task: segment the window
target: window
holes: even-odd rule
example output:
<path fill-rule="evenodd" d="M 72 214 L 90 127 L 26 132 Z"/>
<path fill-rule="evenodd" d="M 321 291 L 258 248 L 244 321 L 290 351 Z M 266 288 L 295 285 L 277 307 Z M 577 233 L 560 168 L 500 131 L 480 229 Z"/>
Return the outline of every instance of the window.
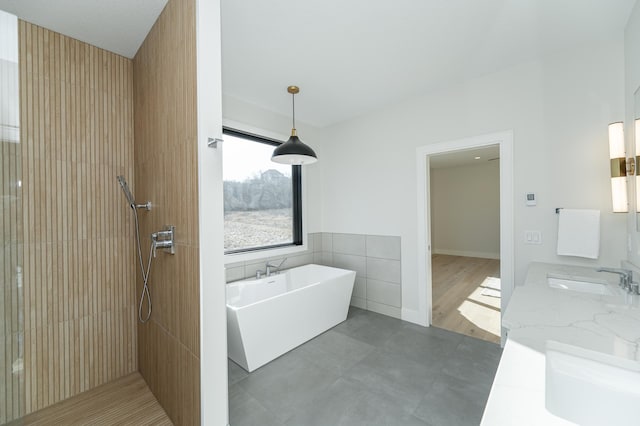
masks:
<path fill-rule="evenodd" d="M 272 150 L 282 142 L 269 139 L 231 129 L 224 128 L 225 140 L 223 155 L 224 225 L 224 246 L 225 254 L 244 252 L 285 246 L 302 244 L 301 186 L 301 167 L 278 164 L 271 161 Z"/>

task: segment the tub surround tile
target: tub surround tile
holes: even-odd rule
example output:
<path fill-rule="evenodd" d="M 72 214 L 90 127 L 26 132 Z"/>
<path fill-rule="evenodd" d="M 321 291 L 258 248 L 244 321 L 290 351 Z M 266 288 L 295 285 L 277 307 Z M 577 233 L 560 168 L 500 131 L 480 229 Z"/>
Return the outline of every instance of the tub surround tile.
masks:
<path fill-rule="evenodd" d="M 321 233 L 315 233 L 313 239 L 313 244 L 308 245 L 312 248 L 313 252 L 320 252 L 324 249 L 322 248 L 323 244 L 323 234 Z"/>
<path fill-rule="evenodd" d="M 367 278 L 366 283 L 366 298 L 370 301 L 396 307 L 401 307 L 401 296 L 400 285 L 383 281 Z"/>
<path fill-rule="evenodd" d="M 305 265 L 313 263 L 313 253 L 308 253 L 306 254 L 291 256 L 287 257 L 285 261 L 282 266 L 283 270 Z M 275 262 L 276 266 L 280 261 Z"/>
<path fill-rule="evenodd" d="M 367 278 L 371 278 L 383 281 L 399 284 L 401 283 L 401 272 L 400 261 L 374 258 L 367 258 L 366 273 Z"/>
<path fill-rule="evenodd" d="M 335 233 L 333 236 L 333 252 L 336 253 L 353 255 L 362 256 L 366 256 L 366 236 L 358 234 L 345 234 Z"/>
<path fill-rule="evenodd" d="M 321 235 L 322 247 L 322 251 L 329 252 L 333 252 L 333 234 L 331 233 L 322 233 Z"/>
<path fill-rule="evenodd" d="M 397 236 L 380 236 L 366 235 L 366 256 L 369 257 L 397 260 L 401 260 L 401 239 Z"/>
<path fill-rule="evenodd" d="M 328 266 L 334 266 L 333 259 L 333 253 L 331 252 L 323 252 L 321 253 L 322 259 L 322 264 Z"/>
<path fill-rule="evenodd" d="M 352 296 L 355 297 L 362 299 L 366 299 L 367 297 L 367 280 L 364 278 L 360 277 L 356 277 L 353 291 Z"/>
<path fill-rule="evenodd" d="M 361 298 L 357 297 L 352 297 L 350 302 L 350 306 L 353 306 L 362 309 L 367 309 L 367 303 L 366 299 Z"/>
<path fill-rule="evenodd" d="M 244 266 L 240 266 L 236 267 L 227 267 L 225 268 L 226 278 L 226 283 L 244 279 L 245 277 L 245 270 Z"/>
<path fill-rule="evenodd" d="M 355 271 L 358 277 L 366 277 L 366 258 L 362 256 L 351 255 L 347 254 L 333 253 L 333 266 L 338 268 L 342 268 Z"/>

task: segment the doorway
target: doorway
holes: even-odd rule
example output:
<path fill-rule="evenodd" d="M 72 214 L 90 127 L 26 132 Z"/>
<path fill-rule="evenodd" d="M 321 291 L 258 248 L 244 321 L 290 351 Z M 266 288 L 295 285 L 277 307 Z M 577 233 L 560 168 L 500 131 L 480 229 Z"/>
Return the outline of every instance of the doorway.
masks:
<path fill-rule="evenodd" d="M 456 140 L 419 147 L 416 151 L 417 168 L 418 234 L 418 270 L 419 312 L 423 319 L 425 325 L 433 325 L 434 297 L 432 255 L 433 232 L 431 224 L 431 161 L 435 156 L 494 146 L 498 146 L 499 158 L 499 244 L 500 312 L 504 312 L 513 290 L 514 281 L 513 248 L 513 133 L 509 131 Z M 500 340 L 503 344 L 506 336 L 504 331 L 501 327 Z M 486 283 L 480 291 L 497 286 Z"/>
<path fill-rule="evenodd" d="M 429 183 L 431 246 L 431 265 L 433 305 L 432 314 L 432 326 L 499 344 L 501 335 L 500 326 L 501 322 L 500 241 L 500 189 L 499 144 L 489 146 L 430 155 L 429 170 Z"/>

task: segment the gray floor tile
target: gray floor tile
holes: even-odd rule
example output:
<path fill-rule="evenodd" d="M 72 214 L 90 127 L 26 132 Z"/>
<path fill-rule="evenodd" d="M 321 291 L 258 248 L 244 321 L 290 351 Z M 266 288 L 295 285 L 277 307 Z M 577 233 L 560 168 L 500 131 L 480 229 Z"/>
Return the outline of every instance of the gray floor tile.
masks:
<path fill-rule="evenodd" d="M 273 414 L 263 406 L 254 398 L 236 384 L 229 387 L 229 421 L 231 426 L 280 426 L 283 424 Z"/>
<path fill-rule="evenodd" d="M 314 365 L 292 351 L 253 372 L 246 378 L 240 381 L 238 385 L 276 416 L 279 421 L 284 422 L 292 416 L 296 408 L 312 401 L 327 387 L 337 380 L 338 376 Z"/>
<path fill-rule="evenodd" d="M 386 395 L 368 389 L 363 384 L 346 379 L 340 378 L 311 404 L 300 408 L 296 413 L 286 424 L 293 426 L 303 425 L 308 426 L 322 426 L 335 425 L 339 426 L 378 425 L 400 426 L 407 425 L 426 426 L 424 422 L 405 411 L 393 401 L 388 399 Z"/>
<path fill-rule="evenodd" d="M 447 426 L 451 425 L 462 426 L 477 426 L 480 422 L 489 392 L 481 386 L 461 379 L 443 374 L 434 383 L 431 389 L 422 400 L 416 410 L 414 415 L 432 426 Z"/>
<path fill-rule="evenodd" d="M 436 328 L 425 328 L 361 309 L 351 308 L 346 321 L 276 360 L 249 374 L 233 363 L 229 363 L 230 403 L 231 426 L 271 425 L 308 426 L 318 425 L 327 426 L 335 425 L 354 426 L 362 425 L 425 426 L 478 424 L 484 407 L 501 353 L 499 346 Z"/>
<path fill-rule="evenodd" d="M 232 361 L 228 359 L 228 382 L 230 386 L 234 384 L 247 377 L 250 374 Z"/>
<path fill-rule="evenodd" d="M 439 369 L 430 369 L 401 355 L 384 351 L 379 349 L 362 360 L 344 374 L 345 377 L 355 380 L 386 395 L 388 399 L 400 405 L 404 410 L 414 410 L 424 394 L 429 390 L 434 379 L 439 373 Z"/>
<path fill-rule="evenodd" d="M 386 342 L 392 335 L 402 327 L 402 321 L 383 315 L 368 311 L 362 311 L 332 329 L 334 331 L 345 334 L 353 338 L 374 346 L 380 346 Z"/>
<path fill-rule="evenodd" d="M 350 337 L 344 334 L 329 330 L 298 348 L 296 351 L 301 357 L 317 366 L 339 375 L 343 373 L 372 352 L 375 348 L 373 346 Z"/>
<path fill-rule="evenodd" d="M 452 333 L 444 333 L 432 327 L 419 330 L 408 327 L 401 327 L 398 331 L 391 336 L 383 345 L 385 351 L 402 355 L 429 368 L 438 368 L 442 366 L 452 352 L 455 351 L 461 340 L 459 335 Z"/>
<path fill-rule="evenodd" d="M 489 390 L 497 369 L 501 353 L 501 349 L 498 345 L 465 336 L 463 340 L 450 355 L 443 366 L 443 372 L 450 375 L 473 383 L 480 384 Z"/>

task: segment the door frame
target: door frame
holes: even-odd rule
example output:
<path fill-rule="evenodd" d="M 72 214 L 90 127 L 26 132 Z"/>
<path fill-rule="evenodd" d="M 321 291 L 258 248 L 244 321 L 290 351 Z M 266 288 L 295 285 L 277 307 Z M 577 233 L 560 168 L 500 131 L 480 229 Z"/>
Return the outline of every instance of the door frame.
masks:
<path fill-rule="evenodd" d="M 483 147 L 491 145 L 499 145 L 500 157 L 500 263 L 501 285 L 501 314 L 505 310 L 514 288 L 514 197 L 513 174 L 513 131 L 509 130 L 495 133 L 454 140 L 422 146 L 416 149 L 417 173 L 418 255 L 418 286 L 420 322 L 427 326 L 432 325 L 432 304 L 431 229 L 430 204 L 430 156 L 463 150 Z M 505 331 L 502 327 L 502 339 L 503 345 L 505 340 Z"/>

